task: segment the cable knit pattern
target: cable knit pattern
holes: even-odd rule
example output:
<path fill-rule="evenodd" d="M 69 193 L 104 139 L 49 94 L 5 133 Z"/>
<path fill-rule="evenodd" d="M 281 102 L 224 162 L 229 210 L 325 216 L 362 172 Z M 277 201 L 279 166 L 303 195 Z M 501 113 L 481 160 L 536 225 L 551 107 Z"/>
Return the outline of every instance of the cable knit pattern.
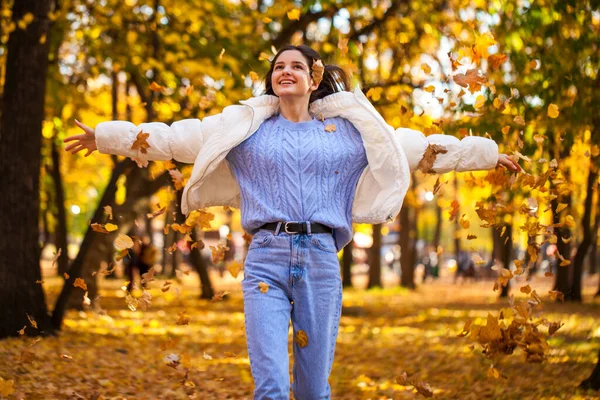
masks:
<path fill-rule="evenodd" d="M 321 223 L 334 228 L 334 238 L 339 252 L 352 238 L 352 205 L 358 181 L 368 163 L 360 132 L 347 120 L 340 117 L 296 123 L 287 120 L 279 113 L 264 121 L 255 133 L 230 151 L 226 157 L 237 180 L 241 191 L 242 227 L 253 235 L 264 223 L 282 221 L 307 221 Z M 325 132 L 326 124 L 336 124 L 336 132 Z"/>

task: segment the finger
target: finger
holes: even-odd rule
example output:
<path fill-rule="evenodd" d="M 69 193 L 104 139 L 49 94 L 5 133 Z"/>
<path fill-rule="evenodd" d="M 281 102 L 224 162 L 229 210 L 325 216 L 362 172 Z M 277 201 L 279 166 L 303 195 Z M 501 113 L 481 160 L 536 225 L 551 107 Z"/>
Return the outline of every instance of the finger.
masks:
<path fill-rule="evenodd" d="M 91 128 L 84 124 L 80 122 L 75 119 L 75 121 L 76 125 L 80 127 L 82 129 L 87 132 L 92 132 L 92 128 Z"/>
<path fill-rule="evenodd" d="M 81 142 L 78 141 L 78 142 L 73 143 L 65 147 L 65 151 L 69 151 L 74 148 L 82 144 L 81 143 Z"/>
<path fill-rule="evenodd" d="M 77 153 L 85 148 L 83 145 L 81 145 L 79 146 L 70 152 L 73 154 L 76 154 Z"/>
<path fill-rule="evenodd" d="M 92 149 L 88 149 L 85 155 L 85 157 L 88 157 L 91 153 L 92 155 L 93 150 Z"/>
<path fill-rule="evenodd" d="M 86 136 L 84 135 L 75 135 L 68 137 L 63 140 L 63 142 L 67 142 L 75 140 L 80 140 L 84 138 Z"/>

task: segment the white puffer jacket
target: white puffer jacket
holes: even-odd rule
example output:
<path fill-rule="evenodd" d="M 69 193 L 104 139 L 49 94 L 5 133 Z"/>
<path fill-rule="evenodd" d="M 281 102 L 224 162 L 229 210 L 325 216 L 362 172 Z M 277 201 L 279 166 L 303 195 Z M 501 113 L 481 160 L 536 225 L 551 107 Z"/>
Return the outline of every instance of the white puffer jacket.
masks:
<path fill-rule="evenodd" d="M 490 169 L 496 166 L 498 158 L 498 146 L 494 141 L 480 137 L 470 136 L 460 140 L 452 136 L 436 134 L 425 137 L 421 132 L 404 128 L 394 129 L 382 118 L 358 87 L 352 92 L 338 92 L 310 103 L 309 112 L 316 116 L 322 114 L 326 118 L 338 116 L 348 119 L 361 134 L 366 152 L 368 163 L 358 182 L 352 212 L 353 222 L 374 224 L 393 220 L 398 215 L 409 185 L 411 171 L 415 170 L 429 144 L 442 145 L 448 152 L 438 155 L 432 168 L 437 173 Z M 184 189 L 181 207 L 184 215 L 195 209 L 211 206 L 228 206 L 240 208 L 240 189 L 225 158 L 229 151 L 256 132 L 263 121 L 279 111 L 279 97 L 270 95 L 261 95 L 224 108 L 222 113 L 201 119 L 188 119 L 175 122 L 170 126 L 163 123 L 143 123 L 137 126 L 128 121 L 111 121 L 100 123 L 96 128 L 96 143 L 100 153 L 115 154 L 130 157 L 140 157 L 139 150 L 130 149 L 140 131 L 150 134 L 147 140 L 150 147 L 144 159 L 165 161 L 172 159 L 186 163 L 194 163 L 193 172 Z"/>

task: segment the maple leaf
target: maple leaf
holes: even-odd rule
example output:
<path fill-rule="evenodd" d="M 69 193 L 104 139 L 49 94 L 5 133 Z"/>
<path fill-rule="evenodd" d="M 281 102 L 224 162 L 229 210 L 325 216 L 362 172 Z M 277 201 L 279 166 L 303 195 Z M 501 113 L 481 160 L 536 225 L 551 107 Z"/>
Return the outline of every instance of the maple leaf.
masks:
<path fill-rule="evenodd" d="M 503 54 L 493 54 L 495 55 L 491 55 L 488 59 L 491 69 L 498 69 L 507 59 L 507 55 Z"/>
<path fill-rule="evenodd" d="M 439 145 L 430 143 L 426 149 L 417 167 L 420 170 L 424 173 L 435 173 L 432 169 L 438 154 L 447 154 L 447 149 L 443 146 Z"/>
<path fill-rule="evenodd" d="M 487 82 L 487 77 L 484 75 L 480 75 L 478 69 L 472 69 L 463 74 L 457 74 L 452 77 L 455 83 L 463 87 L 467 88 L 472 94 L 480 90 L 482 85 Z"/>
<path fill-rule="evenodd" d="M 225 254 L 226 251 L 229 250 L 229 247 L 223 244 L 220 243 L 216 246 L 209 246 L 210 249 L 212 253 L 213 263 L 217 264 L 223 261 Z"/>
<path fill-rule="evenodd" d="M 73 285 L 74 287 L 78 287 L 84 290 L 85 291 L 87 290 L 87 286 L 85 282 L 82 278 L 75 278 L 75 282 L 74 280 Z"/>
<path fill-rule="evenodd" d="M 147 154 L 147 149 L 151 147 L 150 146 L 147 142 L 147 140 L 150 134 L 148 133 L 144 133 L 142 129 L 137 135 L 135 140 L 131 147 L 132 150 L 135 150 L 139 148 L 139 151 L 143 154 Z"/>
<path fill-rule="evenodd" d="M 269 284 L 266 283 L 261 281 L 258 285 L 261 293 L 267 293 L 269 289 Z"/>
<path fill-rule="evenodd" d="M 308 337 L 305 331 L 301 330 L 298 330 L 295 335 L 294 340 L 298 345 L 301 348 L 305 348 L 308 344 Z"/>
<path fill-rule="evenodd" d="M 5 398 L 7 398 L 14 393 L 14 380 L 4 380 L 4 379 L 0 377 L 0 397 Z"/>
<path fill-rule="evenodd" d="M 459 207 L 460 207 L 459 203 L 457 200 L 453 200 L 451 204 L 450 217 L 450 221 L 453 221 L 456 217 L 459 211 Z"/>
<path fill-rule="evenodd" d="M 186 219 L 185 224 L 190 227 L 198 226 L 202 229 L 211 229 L 211 221 L 213 221 L 215 216 L 214 214 L 200 210 L 193 210 Z"/>
<path fill-rule="evenodd" d="M 319 86 L 319 85 L 322 80 L 324 73 L 325 68 L 321 60 L 313 60 L 311 76 L 311 77 L 316 85 Z"/>

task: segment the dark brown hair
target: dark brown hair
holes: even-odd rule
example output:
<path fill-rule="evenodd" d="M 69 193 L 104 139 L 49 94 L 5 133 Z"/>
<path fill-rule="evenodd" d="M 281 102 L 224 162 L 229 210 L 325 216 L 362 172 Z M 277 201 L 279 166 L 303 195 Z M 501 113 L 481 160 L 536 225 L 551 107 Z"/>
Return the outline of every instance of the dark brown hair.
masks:
<path fill-rule="evenodd" d="M 315 91 L 311 93 L 309 104 L 316 100 L 320 99 L 336 92 L 345 91 L 350 91 L 349 76 L 342 68 L 336 65 L 327 64 L 323 63 L 325 68 L 323 78 L 318 87 Z M 296 50 L 302 53 L 307 62 L 309 68 L 309 72 L 312 76 L 312 70 L 313 60 L 323 60 L 318 52 L 308 46 L 304 45 L 295 46 L 289 44 L 282 47 L 277 53 L 271 62 L 270 68 L 265 78 L 266 88 L 265 94 L 275 95 L 272 85 L 272 76 L 275 63 L 280 55 L 285 51 L 292 50 Z"/>

